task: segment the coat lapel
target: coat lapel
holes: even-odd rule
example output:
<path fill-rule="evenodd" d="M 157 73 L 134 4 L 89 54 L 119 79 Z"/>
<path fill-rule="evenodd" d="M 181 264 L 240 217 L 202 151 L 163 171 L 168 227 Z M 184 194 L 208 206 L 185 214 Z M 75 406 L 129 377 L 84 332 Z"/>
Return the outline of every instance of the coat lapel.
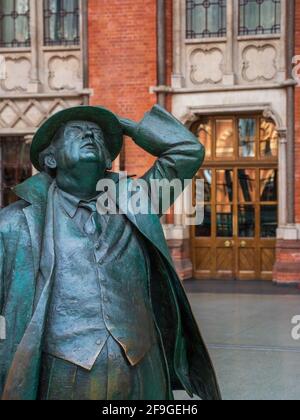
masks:
<path fill-rule="evenodd" d="M 35 309 L 31 320 L 17 349 L 7 377 L 2 399 L 5 400 L 35 400 L 39 383 L 39 370 L 43 338 L 47 316 L 49 302 L 52 288 L 53 272 L 55 264 L 54 245 L 54 203 L 53 199 L 55 184 L 52 183 L 47 194 L 46 223 L 40 228 L 45 230 L 41 231 L 32 224 L 38 224 L 39 220 L 32 219 L 33 215 L 38 215 L 36 206 L 32 205 L 26 212 L 27 220 L 29 223 L 32 241 L 37 234 L 39 240 L 42 244 L 40 253 L 39 272 L 37 279 Z M 41 242 L 43 237 L 48 239 Z M 37 255 L 37 251 L 33 253 Z"/>
<path fill-rule="evenodd" d="M 41 254 L 42 240 L 42 227 L 44 224 L 45 216 L 41 208 L 42 207 L 31 205 L 23 210 L 26 218 L 30 234 L 31 240 L 33 259 L 35 274 L 37 275 L 39 268 L 39 263 Z"/>
<path fill-rule="evenodd" d="M 34 268 L 36 274 L 38 273 L 41 253 L 42 246 L 43 230 L 44 230 L 48 191 L 53 180 L 47 175 L 43 173 L 30 178 L 23 183 L 15 187 L 13 190 L 17 196 L 25 201 L 30 205 L 23 210 L 25 215 L 30 233 L 32 248 Z"/>

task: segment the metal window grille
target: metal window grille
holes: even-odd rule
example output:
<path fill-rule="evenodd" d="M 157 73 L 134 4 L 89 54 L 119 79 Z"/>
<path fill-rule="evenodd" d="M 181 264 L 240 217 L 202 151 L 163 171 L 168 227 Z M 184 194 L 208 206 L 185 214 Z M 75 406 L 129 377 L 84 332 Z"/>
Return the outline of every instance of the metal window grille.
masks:
<path fill-rule="evenodd" d="M 210 1 L 208 0 L 202 1 L 190 0 L 186 0 L 186 10 L 187 28 L 186 35 L 187 39 L 222 37 L 226 36 L 227 28 L 227 21 L 226 10 L 227 12 L 226 0 L 214 0 Z"/>
<path fill-rule="evenodd" d="M 0 0 L 0 48 L 11 48 L 30 47 L 31 43 L 30 36 L 30 11 L 29 0 Z"/>
<path fill-rule="evenodd" d="M 239 12 L 240 16 L 239 23 L 239 35 L 252 35 L 277 34 L 281 32 L 281 0 L 239 0 Z"/>
<path fill-rule="evenodd" d="M 44 46 L 67 46 L 78 45 L 80 44 L 79 23 L 80 9 L 79 0 L 44 0 Z"/>

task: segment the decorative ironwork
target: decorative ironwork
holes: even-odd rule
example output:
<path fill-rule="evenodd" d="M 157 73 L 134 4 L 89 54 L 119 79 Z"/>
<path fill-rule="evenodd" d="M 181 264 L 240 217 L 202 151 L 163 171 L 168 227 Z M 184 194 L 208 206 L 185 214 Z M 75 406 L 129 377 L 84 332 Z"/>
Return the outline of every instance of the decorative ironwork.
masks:
<path fill-rule="evenodd" d="M 67 46 L 78 45 L 80 44 L 79 23 L 80 8 L 79 4 L 79 0 L 44 0 L 44 42 L 45 46 Z"/>
<path fill-rule="evenodd" d="M 222 37 L 226 36 L 227 29 L 226 6 L 226 0 L 214 0 L 210 1 L 208 0 L 202 1 L 190 0 L 186 0 L 186 6 L 187 30 L 186 35 L 187 39 Z"/>
<path fill-rule="evenodd" d="M 240 19 L 239 26 L 239 35 L 250 35 L 273 34 L 277 34 L 281 32 L 281 0 L 239 0 Z"/>
<path fill-rule="evenodd" d="M 30 47 L 31 43 L 30 36 L 30 11 L 29 0 L 0 0 L 0 48 L 11 48 Z"/>

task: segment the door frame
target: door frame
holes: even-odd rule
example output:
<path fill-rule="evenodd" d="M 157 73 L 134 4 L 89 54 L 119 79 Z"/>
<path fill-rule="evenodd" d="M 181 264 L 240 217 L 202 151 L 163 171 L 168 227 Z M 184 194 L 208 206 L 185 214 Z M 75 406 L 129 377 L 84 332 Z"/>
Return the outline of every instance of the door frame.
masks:
<path fill-rule="evenodd" d="M 217 276 L 212 276 L 223 279 L 256 280 L 259 278 L 262 280 L 272 280 L 272 273 L 262 271 L 263 264 L 262 261 L 258 261 L 256 251 L 255 260 L 254 275 L 239 272 L 239 250 L 243 247 L 247 249 L 247 245 L 257 241 L 256 247 L 262 252 L 263 248 L 275 250 L 276 246 L 276 237 L 273 239 L 264 239 L 260 237 L 260 215 L 258 215 L 260 205 L 264 202 L 259 199 L 258 191 L 256 191 L 254 204 L 257 222 L 255 228 L 255 238 L 249 238 L 241 239 L 238 235 L 238 180 L 237 171 L 244 168 L 248 170 L 252 168 L 256 170 L 256 189 L 260 189 L 260 170 L 267 169 L 276 169 L 279 175 L 280 153 L 280 133 L 274 120 L 260 111 L 252 113 L 248 112 L 206 115 L 206 114 L 199 115 L 189 124 L 189 128 L 192 129 L 193 124 L 202 118 L 206 118 L 214 121 L 218 119 L 224 119 L 228 118 L 233 119 L 234 125 L 234 141 L 235 159 L 224 159 L 216 157 L 216 123 L 212 125 L 213 129 L 212 133 L 211 146 L 212 151 L 211 160 L 206 161 L 200 170 L 210 169 L 213 170 L 232 169 L 234 174 L 233 178 L 234 192 L 235 198 L 230 206 L 234 207 L 233 222 L 233 238 L 218 238 L 214 235 L 217 242 L 224 243 L 232 242 L 234 265 L 234 270 L 231 272 L 219 272 Z M 256 157 L 236 159 L 239 155 L 238 151 L 239 147 L 238 138 L 238 122 L 240 118 L 253 118 L 257 119 L 256 130 L 256 145 L 257 153 Z M 278 133 L 277 158 L 269 159 L 261 159 L 259 150 L 260 144 L 259 122 L 263 118 L 267 119 L 273 122 Z M 193 270 L 193 277 L 200 279 L 212 279 L 211 271 L 201 271 L 201 277 L 196 269 L 196 249 L 195 242 L 201 240 L 196 238 L 195 233 L 195 227 L 190 227 L 190 240 L 192 256 Z M 212 186 L 212 191 L 211 208 L 216 209 L 216 194 L 215 186 Z M 202 237 L 201 242 L 209 248 L 213 232 L 211 237 Z M 280 209 L 279 202 L 280 198 L 279 191 L 277 191 L 277 214 Z M 213 227 L 216 223 L 215 216 L 211 221 Z M 278 226 L 280 218 L 278 213 Z M 211 263 L 216 264 L 211 258 Z M 279 188 L 279 182 L 277 182 L 277 188 Z M 216 216 L 216 210 L 212 212 Z M 216 272 L 216 267 L 214 267 L 214 272 Z"/>

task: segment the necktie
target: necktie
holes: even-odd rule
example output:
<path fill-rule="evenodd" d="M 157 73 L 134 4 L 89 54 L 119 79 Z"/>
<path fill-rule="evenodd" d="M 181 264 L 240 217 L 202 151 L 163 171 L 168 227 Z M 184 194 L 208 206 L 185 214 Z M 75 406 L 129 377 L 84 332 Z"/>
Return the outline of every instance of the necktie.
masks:
<path fill-rule="evenodd" d="M 87 221 L 84 226 L 85 233 L 89 235 L 93 235 L 96 233 L 101 234 L 101 227 L 100 218 L 97 211 L 96 203 L 95 201 L 93 202 L 80 202 L 79 207 L 87 210 L 91 213 Z"/>

